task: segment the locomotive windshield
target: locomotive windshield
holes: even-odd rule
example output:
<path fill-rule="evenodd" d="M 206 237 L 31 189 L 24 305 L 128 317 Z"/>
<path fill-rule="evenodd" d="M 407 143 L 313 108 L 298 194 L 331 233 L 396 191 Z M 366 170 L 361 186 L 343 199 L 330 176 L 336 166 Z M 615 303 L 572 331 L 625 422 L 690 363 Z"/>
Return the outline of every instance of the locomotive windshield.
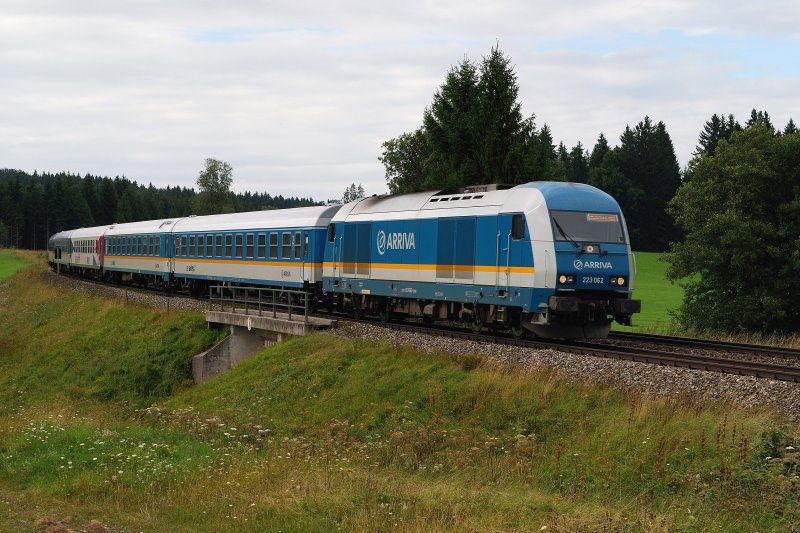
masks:
<path fill-rule="evenodd" d="M 619 214 L 613 213 L 603 213 L 568 211 L 551 211 L 555 240 L 571 242 L 614 243 L 625 243 L 624 235 Z"/>

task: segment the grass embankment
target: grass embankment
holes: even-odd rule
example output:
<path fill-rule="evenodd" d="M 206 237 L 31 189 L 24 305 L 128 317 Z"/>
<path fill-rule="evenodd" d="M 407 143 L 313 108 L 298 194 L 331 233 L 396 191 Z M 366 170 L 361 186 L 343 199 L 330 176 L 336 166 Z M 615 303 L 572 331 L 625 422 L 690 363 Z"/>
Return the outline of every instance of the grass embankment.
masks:
<path fill-rule="evenodd" d="M 20 269 L 26 266 L 28 263 L 10 250 L 0 250 L 0 281 L 1 281 L 10 277 Z"/>
<path fill-rule="evenodd" d="M 608 388 L 571 384 L 545 372 L 525 373 L 476 366 L 476 359 L 421 355 L 412 350 L 319 335 L 292 340 L 267 350 L 206 385 L 186 388 L 189 355 L 214 340 L 199 318 L 138 308 L 53 289 L 41 283 L 36 267 L 20 273 L 0 296 L 9 300 L 8 309 L 0 308 L 0 496 L 0 530 L 22 529 L 44 514 L 74 517 L 73 524 L 96 518 L 124 530 L 214 531 L 315 530 L 541 530 L 669 531 L 761 531 L 786 529 L 800 520 L 800 492 L 794 428 L 781 427 L 765 413 L 747 413 L 719 407 L 699 409 L 674 401 L 626 397 Z M 174 370 L 161 375 L 159 364 Z"/>

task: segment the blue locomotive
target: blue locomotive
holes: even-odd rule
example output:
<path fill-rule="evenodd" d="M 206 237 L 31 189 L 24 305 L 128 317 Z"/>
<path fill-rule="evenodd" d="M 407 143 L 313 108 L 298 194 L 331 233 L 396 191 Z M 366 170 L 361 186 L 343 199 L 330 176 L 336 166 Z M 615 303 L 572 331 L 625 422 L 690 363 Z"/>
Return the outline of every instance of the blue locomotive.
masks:
<path fill-rule="evenodd" d="M 323 266 L 323 290 L 330 304 L 351 309 L 357 315 L 370 311 L 387 320 L 396 315 L 422 317 L 425 321 L 444 320 L 468 322 L 476 332 L 487 326 L 504 327 L 520 338 L 528 331 L 538 336 L 575 338 L 607 336 L 612 320 L 629 325 L 633 314 L 640 311 L 640 301 L 632 299 L 633 261 L 623 216 L 616 201 L 604 192 L 582 183 L 535 182 L 513 187 L 490 185 L 469 187 L 458 190 L 366 198 L 343 206 L 330 222 Z"/>

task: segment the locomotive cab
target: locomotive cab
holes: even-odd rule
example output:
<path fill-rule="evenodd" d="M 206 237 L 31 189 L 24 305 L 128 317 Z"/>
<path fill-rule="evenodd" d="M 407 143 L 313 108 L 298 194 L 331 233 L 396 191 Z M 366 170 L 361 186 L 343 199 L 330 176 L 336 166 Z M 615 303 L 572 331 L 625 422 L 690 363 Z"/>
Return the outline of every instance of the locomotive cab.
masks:
<path fill-rule="evenodd" d="M 535 314 L 527 327 L 541 337 L 606 337 L 613 321 L 630 326 L 632 314 L 640 312 L 640 300 L 631 299 L 635 272 L 624 218 L 616 202 L 603 192 L 585 185 L 571 184 L 567 188 L 561 187 L 556 194 L 549 195 L 547 190 L 542 191 L 548 204 L 548 219 L 545 224 L 547 236 L 552 236 L 551 244 L 554 258 L 554 267 L 547 272 L 553 277 L 545 283 L 554 289 L 544 305 L 540 303 L 540 312 Z"/>

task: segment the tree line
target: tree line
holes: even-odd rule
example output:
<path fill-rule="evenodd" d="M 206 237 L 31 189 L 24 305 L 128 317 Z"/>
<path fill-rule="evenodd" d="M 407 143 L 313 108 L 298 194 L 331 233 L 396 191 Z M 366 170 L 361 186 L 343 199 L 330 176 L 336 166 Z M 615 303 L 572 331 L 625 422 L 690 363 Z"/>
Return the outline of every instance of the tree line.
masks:
<path fill-rule="evenodd" d="M 182 217 L 194 214 L 206 214 L 196 211 L 204 203 L 196 201 L 201 194 L 192 188 L 174 187 L 156 188 L 152 184 L 145 186 L 124 177 L 111 178 L 67 173 L 28 173 L 18 170 L 0 169 L 0 246 L 34 249 L 45 249 L 50 235 L 62 230 L 143 220 Z M 236 212 L 320 205 L 311 198 L 273 196 L 265 192 L 259 193 L 245 192 L 236 194 L 230 193 L 230 212 Z"/>

